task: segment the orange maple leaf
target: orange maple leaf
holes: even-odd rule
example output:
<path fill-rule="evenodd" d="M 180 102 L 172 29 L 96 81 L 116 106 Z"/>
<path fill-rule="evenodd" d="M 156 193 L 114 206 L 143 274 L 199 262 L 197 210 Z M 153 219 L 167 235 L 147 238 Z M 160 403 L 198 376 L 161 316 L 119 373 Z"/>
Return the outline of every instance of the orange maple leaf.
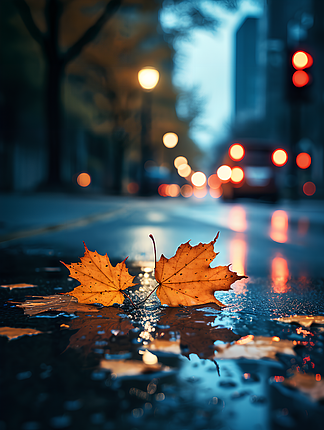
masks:
<path fill-rule="evenodd" d="M 219 235 L 218 233 L 214 240 L 207 244 L 200 243 L 193 247 L 188 242 L 179 246 L 175 256 L 168 259 L 162 254 L 160 259 L 156 264 L 155 277 L 159 285 L 157 289 L 157 295 L 163 305 L 175 306 L 190 306 L 211 303 L 215 303 L 220 306 L 226 306 L 214 297 L 214 291 L 229 290 L 232 283 L 247 276 L 238 276 L 237 273 L 229 270 L 230 265 L 211 268 L 210 264 L 218 254 L 214 252 L 214 245 Z"/>
<path fill-rule="evenodd" d="M 84 242 L 85 252 L 84 257 L 81 257 L 81 263 L 72 263 L 71 265 L 61 262 L 70 270 L 70 277 L 78 280 L 81 284 L 73 290 L 64 294 L 71 295 L 78 299 L 78 303 L 100 303 L 106 306 L 110 306 L 114 303 L 122 304 L 126 295 L 122 290 L 137 285 L 132 282 L 135 277 L 130 275 L 126 267 L 125 260 L 117 264 L 114 268 L 111 264 L 107 255 L 101 255 L 96 252 L 89 251 Z"/>

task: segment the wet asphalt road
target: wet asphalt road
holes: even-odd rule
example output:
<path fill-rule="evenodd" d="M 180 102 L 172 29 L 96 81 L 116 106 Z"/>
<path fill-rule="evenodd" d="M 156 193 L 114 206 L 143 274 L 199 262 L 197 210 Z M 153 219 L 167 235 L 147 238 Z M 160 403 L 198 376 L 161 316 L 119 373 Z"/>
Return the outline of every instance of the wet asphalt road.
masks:
<path fill-rule="evenodd" d="M 210 361 L 191 355 L 189 360 L 182 355 L 161 355 L 158 360 L 173 360 L 172 365 L 176 370 L 171 380 L 166 380 L 158 373 L 159 389 L 151 404 L 132 395 L 133 391 L 146 394 L 146 375 L 113 381 L 94 366 L 101 357 L 110 358 L 111 350 L 98 349 L 97 342 L 85 365 L 85 357 L 74 351 L 64 352 L 72 332 L 61 329 L 71 320 L 65 315 L 59 314 L 28 318 L 4 300 L 3 325 L 38 328 L 45 333 L 39 336 L 23 337 L 21 341 L 8 342 L 4 337 L 0 338 L 9 358 L 6 369 L 9 405 L 19 404 L 19 415 L 15 406 L 8 407 L 7 420 L 19 429 L 68 428 L 101 428 L 105 430 L 149 428 L 192 429 L 220 428 L 224 430 L 245 429 L 275 430 L 311 428 L 317 430 L 322 428 L 323 406 L 297 391 L 289 390 L 280 382 L 296 370 L 310 374 L 323 375 L 323 327 L 302 328 L 277 322 L 276 318 L 293 314 L 324 315 L 324 295 L 322 242 L 324 231 L 324 205 L 319 202 L 280 203 L 275 205 L 245 201 L 224 204 L 220 201 L 189 199 L 141 199 L 94 197 L 34 195 L 28 196 L 2 196 L 0 223 L 0 261 L 1 283 L 29 282 L 39 286 L 30 292 L 3 291 L 3 299 L 18 300 L 25 294 L 51 295 L 62 291 L 68 287 L 67 271 L 58 261 L 76 261 L 83 253 L 83 240 L 89 249 L 108 254 L 114 262 L 129 256 L 129 265 L 135 264 L 142 269 L 153 264 L 152 243 L 147 235 L 154 234 L 159 254 L 172 257 L 180 244 L 191 239 L 191 245 L 210 241 L 220 232 L 215 248 L 218 253 L 213 265 L 233 264 L 231 268 L 249 279 L 235 283 L 231 291 L 217 294 L 217 298 L 229 306 L 221 311 L 205 306 L 198 319 L 188 319 L 187 331 L 213 317 L 216 328 L 232 330 L 237 336 L 261 337 L 276 345 L 278 340 L 294 342 L 296 355 L 278 353 L 277 360 L 257 359 L 263 354 L 253 355 L 261 349 L 255 348 L 249 356 L 234 360 L 215 357 L 220 369 L 218 374 Z M 123 350 L 134 350 L 134 344 L 123 336 L 113 344 Z M 192 346 L 200 345 L 203 331 L 192 332 Z M 147 323 L 150 310 L 142 309 Z M 31 386 L 33 390 L 28 403 L 24 393 L 30 393 Z M 209 348 L 214 341 L 207 339 Z M 74 387 L 70 381 L 79 381 Z M 167 399 L 161 403 L 160 395 Z"/>
<path fill-rule="evenodd" d="M 111 259 L 119 260 L 128 256 L 130 261 L 153 261 L 152 244 L 148 236 L 153 233 L 157 244 L 158 257 L 162 253 L 167 257 L 173 256 L 179 245 L 190 240 L 192 245 L 202 242 L 210 242 L 220 232 L 219 238 L 215 246 L 215 251 L 219 253 L 214 262 L 217 266 L 232 263 L 232 269 L 241 274 L 274 279 L 279 277 L 314 278 L 322 276 L 323 255 L 322 246 L 324 235 L 324 203 L 315 201 L 283 202 L 276 205 L 251 201 L 240 201 L 236 203 L 224 203 L 219 200 L 209 199 L 165 199 L 161 198 L 145 199 L 137 199 L 109 197 L 88 197 L 57 195 L 34 195 L 29 196 L 1 196 L 2 206 L 0 218 L 0 253 L 6 253 L 10 250 L 19 249 L 30 254 L 51 252 L 55 255 L 63 255 L 74 259 L 83 255 L 83 240 L 89 248 L 103 254 L 107 253 Z"/>

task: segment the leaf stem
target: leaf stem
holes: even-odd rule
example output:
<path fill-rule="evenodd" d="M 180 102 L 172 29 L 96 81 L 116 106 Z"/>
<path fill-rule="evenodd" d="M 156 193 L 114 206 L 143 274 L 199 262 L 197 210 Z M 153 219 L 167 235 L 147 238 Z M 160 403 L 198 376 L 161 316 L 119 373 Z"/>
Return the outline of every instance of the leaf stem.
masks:
<path fill-rule="evenodd" d="M 124 296 L 128 298 L 135 309 L 137 309 L 137 305 L 134 304 L 134 303 L 128 294 L 121 290 L 121 292 Z"/>
<path fill-rule="evenodd" d="M 156 270 L 156 262 L 157 258 L 156 247 L 155 240 L 152 234 L 149 235 L 149 236 L 153 243 L 154 255 L 154 270 Z"/>
<path fill-rule="evenodd" d="M 139 302 L 137 302 L 137 305 L 139 305 L 145 302 L 146 302 L 147 299 L 156 291 L 160 284 L 157 284 L 153 290 L 149 293 L 147 297 Z"/>

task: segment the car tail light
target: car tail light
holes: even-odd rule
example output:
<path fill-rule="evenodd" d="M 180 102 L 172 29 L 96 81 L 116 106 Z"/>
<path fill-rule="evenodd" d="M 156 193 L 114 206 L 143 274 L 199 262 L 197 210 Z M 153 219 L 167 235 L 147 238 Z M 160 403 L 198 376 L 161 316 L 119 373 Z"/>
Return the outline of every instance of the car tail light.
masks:
<path fill-rule="evenodd" d="M 276 149 L 272 154 L 272 161 L 274 165 L 279 167 L 284 165 L 287 163 L 288 159 L 288 155 L 286 151 L 282 149 Z"/>
<path fill-rule="evenodd" d="M 244 178 L 244 172 L 242 168 L 237 166 L 235 167 L 233 167 L 231 173 L 231 181 L 236 184 L 239 184 Z"/>
<path fill-rule="evenodd" d="M 238 161 L 242 160 L 245 154 L 245 150 L 243 146 L 240 144 L 236 143 L 232 145 L 231 145 L 229 149 L 229 154 L 230 158 L 234 161 Z"/>

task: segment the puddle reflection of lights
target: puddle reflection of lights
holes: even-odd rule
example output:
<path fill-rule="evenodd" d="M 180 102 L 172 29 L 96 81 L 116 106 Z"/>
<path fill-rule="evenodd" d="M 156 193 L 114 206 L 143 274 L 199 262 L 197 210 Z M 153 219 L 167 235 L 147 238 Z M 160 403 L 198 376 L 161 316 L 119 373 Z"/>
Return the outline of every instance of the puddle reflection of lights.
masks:
<path fill-rule="evenodd" d="M 272 215 L 271 221 L 270 238 L 274 241 L 280 243 L 285 243 L 287 240 L 288 220 L 288 216 L 286 212 L 282 210 L 276 210 Z"/>
<path fill-rule="evenodd" d="M 142 359 L 145 364 L 149 365 L 153 365 L 157 363 L 158 363 L 158 357 L 154 354 L 147 350 L 146 349 L 142 355 Z"/>
<path fill-rule="evenodd" d="M 271 276 L 273 284 L 273 291 L 276 293 L 280 294 L 285 293 L 287 292 L 289 288 L 288 288 L 287 284 L 289 277 L 289 271 L 287 261 L 283 257 L 279 256 L 276 256 L 272 261 L 271 272 Z"/>
<path fill-rule="evenodd" d="M 229 228 L 234 231 L 239 232 L 244 232 L 247 228 L 246 216 L 246 212 L 244 208 L 240 206 L 235 206 L 230 210 L 229 217 Z"/>
<path fill-rule="evenodd" d="M 241 345 L 247 344 L 248 343 L 254 340 L 254 335 L 248 335 L 246 336 L 245 336 L 236 341 L 236 344 Z"/>
<path fill-rule="evenodd" d="M 245 275 L 246 273 L 246 261 L 247 245 L 245 240 L 243 239 L 233 239 L 230 243 L 230 260 L 232 264 L 232 270 L 240 275 Z"/>

